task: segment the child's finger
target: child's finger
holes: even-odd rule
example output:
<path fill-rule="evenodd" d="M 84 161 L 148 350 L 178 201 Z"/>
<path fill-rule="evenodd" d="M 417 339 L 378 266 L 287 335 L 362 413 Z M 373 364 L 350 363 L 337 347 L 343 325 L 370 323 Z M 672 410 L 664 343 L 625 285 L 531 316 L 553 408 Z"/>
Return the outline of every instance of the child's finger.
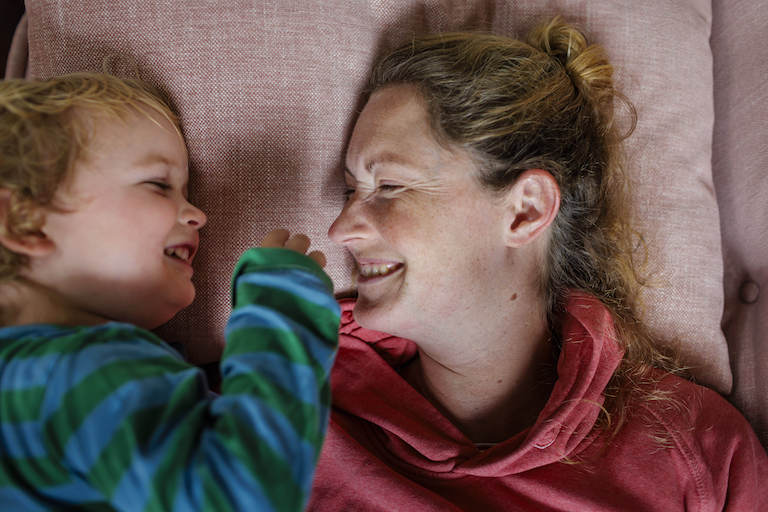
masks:
<path fill-rule="evenodd" d="M 275 247 L 282 248 L 285 244 L 288 239 L 290 234 L 288 230 L 282 229 L 276 229 L 267 234 L 262 241 L 261 246 L 264 247 Z"/>
<path fill-rule="evenodd" d="M 300 234 L 296 234 L 291 237 L 285 242 L 284 247 L 304 254 L 310 246 L 310 239 L 306 235 Z"/>
<path fill-rule="evenodd" d="M 326 258 L 322 252 L 320 251 L 311 251 L 307 256 L 312 259 L 322 267 L 325 267 L 326 263 Z"/>

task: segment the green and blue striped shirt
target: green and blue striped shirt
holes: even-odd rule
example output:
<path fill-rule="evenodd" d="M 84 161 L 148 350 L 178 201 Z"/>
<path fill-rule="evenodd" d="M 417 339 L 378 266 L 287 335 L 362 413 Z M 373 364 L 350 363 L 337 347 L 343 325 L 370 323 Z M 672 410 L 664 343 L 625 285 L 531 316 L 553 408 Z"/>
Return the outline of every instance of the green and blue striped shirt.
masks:
<path fill-rule="evenodd" d="M 0 328 L 0 511 L 102 510 L 147 511 L 234 510 L 265 511 L 301 510 L 307 501 L 317 458 L 327 427 L 330 402 L 329 373 L 336 353 L 339 312 L 328 276 L 312 260 L 294 251 L 270 248 L 248 250 L 238 262 L 233 279 L 233 311 L 226 328 L 227 344 L 221 360 L 221 396 L 211 394 L 201 370 L 185 362 L 173 349 L 149 331 L 122 322 L 80 327 L 29 325 Z"/>

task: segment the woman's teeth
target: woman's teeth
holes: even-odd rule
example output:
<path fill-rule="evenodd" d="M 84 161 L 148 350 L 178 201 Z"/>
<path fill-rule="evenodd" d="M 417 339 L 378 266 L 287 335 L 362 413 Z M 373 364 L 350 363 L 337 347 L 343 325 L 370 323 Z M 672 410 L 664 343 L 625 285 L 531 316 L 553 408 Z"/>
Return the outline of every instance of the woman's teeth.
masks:
<path fill-rule="evenodd" d="M 395 270 L 399 265 L 393 263 L 389 264 L 369 265 L 360 265 L 360 272 L 361 276 L 366 277 L 383 276 L 388 274 Z"/>

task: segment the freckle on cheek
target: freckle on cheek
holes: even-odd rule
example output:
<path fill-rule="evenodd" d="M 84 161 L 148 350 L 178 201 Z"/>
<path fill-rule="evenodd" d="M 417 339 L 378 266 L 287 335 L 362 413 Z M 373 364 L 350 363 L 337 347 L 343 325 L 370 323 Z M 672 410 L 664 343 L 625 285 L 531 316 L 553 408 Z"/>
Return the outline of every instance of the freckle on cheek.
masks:
<path fill-rule="evenodd" d="M 510 297 L 510 301 L 513 301 L 517 299 L 517 295 L 516 293 L 512 293 L 514 294 Z"/>

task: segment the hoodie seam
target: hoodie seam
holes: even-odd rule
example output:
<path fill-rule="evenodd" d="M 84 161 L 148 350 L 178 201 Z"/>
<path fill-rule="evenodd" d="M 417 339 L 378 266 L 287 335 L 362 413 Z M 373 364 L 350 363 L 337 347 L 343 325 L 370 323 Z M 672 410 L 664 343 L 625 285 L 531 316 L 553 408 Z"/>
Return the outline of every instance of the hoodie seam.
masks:
<path fill-rule="evenodd" d="M 669 422 L 663 419 L 657 412 L 646 406 L 642 407 L 656 419 L 673 441 L 675 446 L 685 462 L 695 483 L 696 495 L 698 502 L 697 510 L 702 511 L 704 510 L 705 497 L 706 493 L 701 470 L 696 457 L 693 453 L 694 451 L 689 444 L 683 438 L 677 429 L 673 429 Z"/>

